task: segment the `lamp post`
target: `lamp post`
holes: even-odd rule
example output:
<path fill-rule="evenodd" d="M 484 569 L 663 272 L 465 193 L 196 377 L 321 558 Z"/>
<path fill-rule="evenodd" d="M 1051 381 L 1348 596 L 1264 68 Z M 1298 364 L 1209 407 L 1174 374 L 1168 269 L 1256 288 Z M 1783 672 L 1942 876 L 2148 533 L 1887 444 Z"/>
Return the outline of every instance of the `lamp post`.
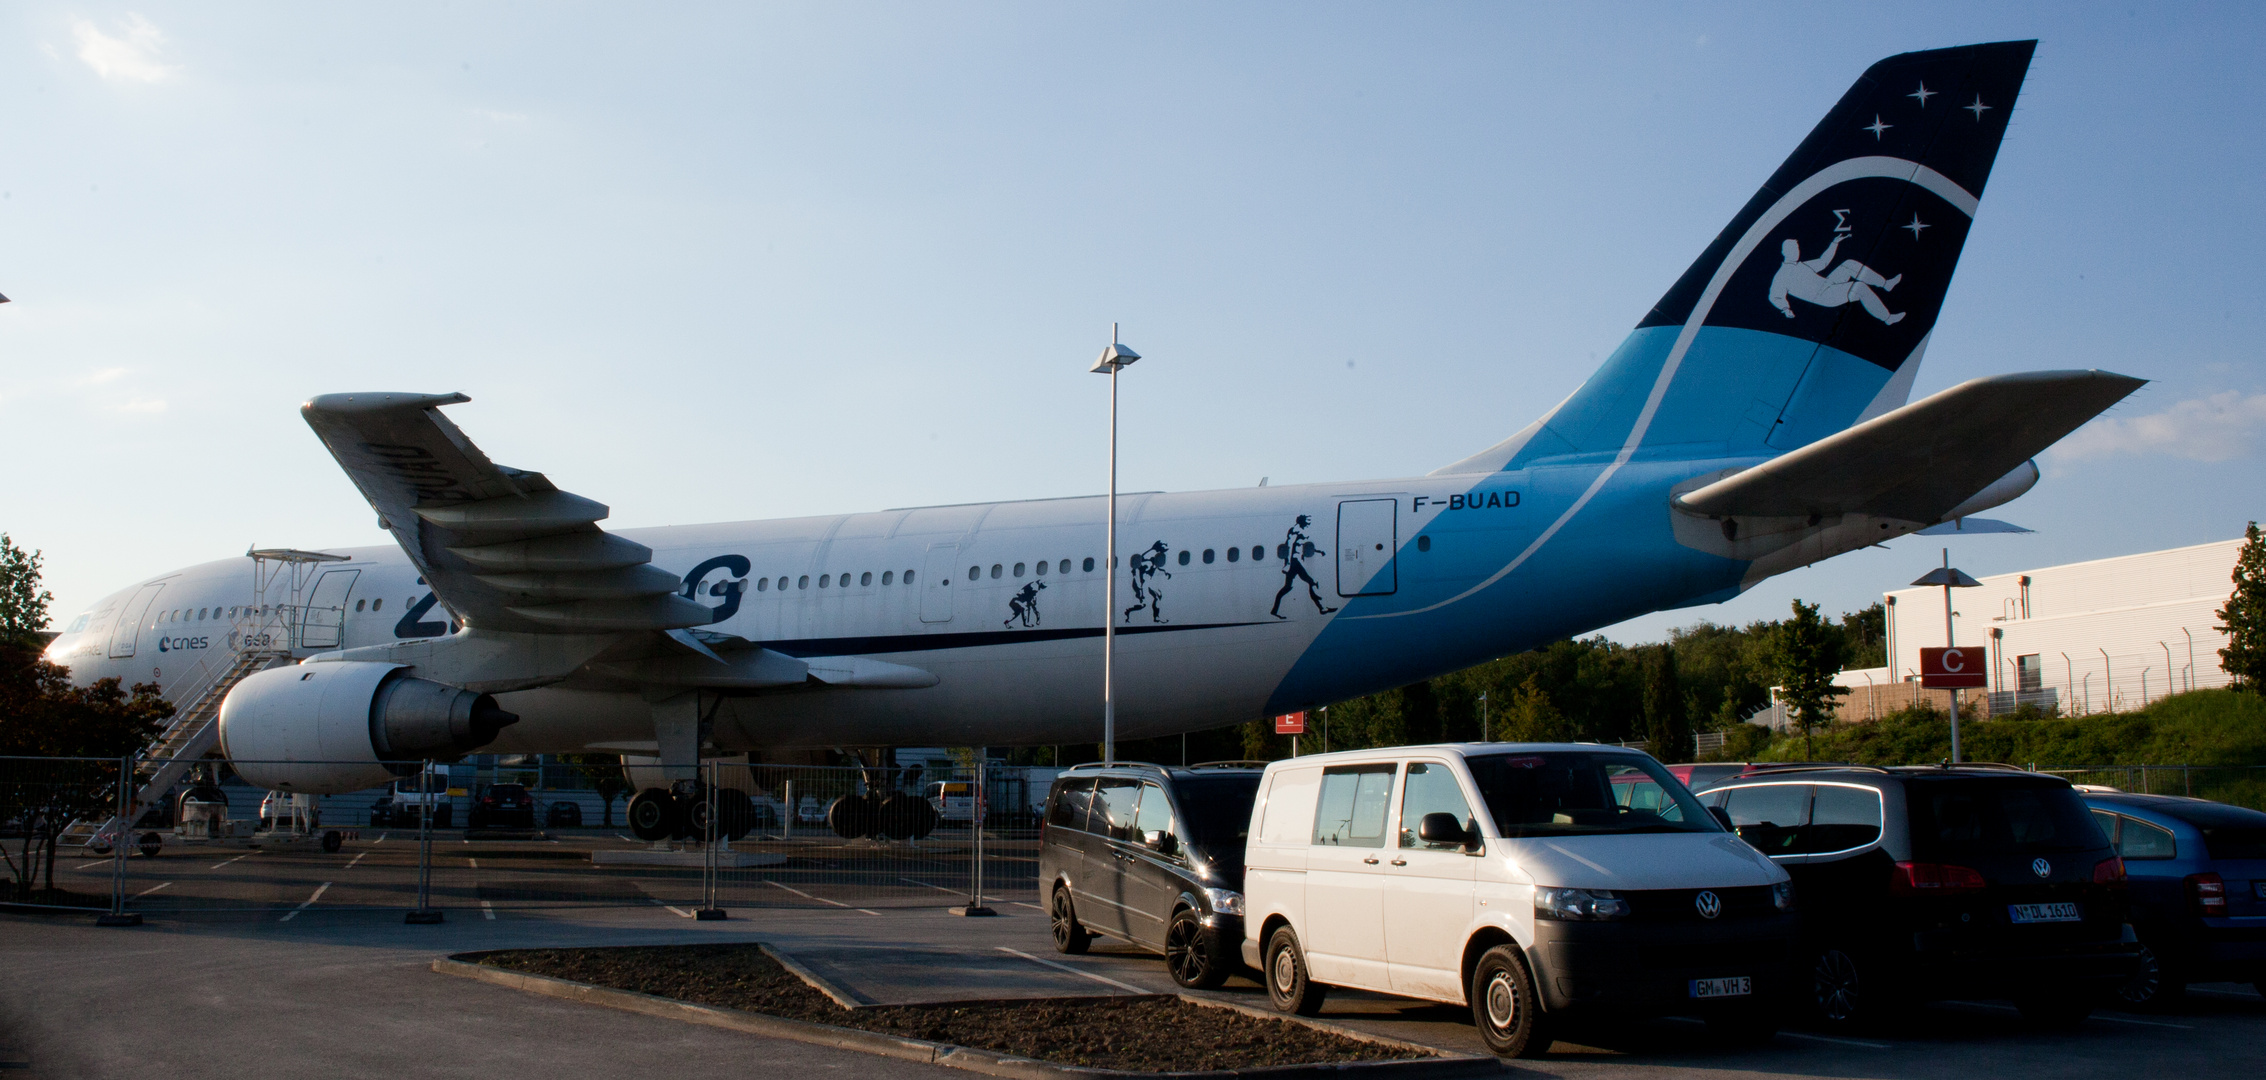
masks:
<path fill-rule="evenodd" d="M 1948 548 L 1943 550 L 1943 565 L 1913 582 L 1913 586 L 1941 586 L 1943 590 L 1947 649 L 1956 647 L 1954 635 L 1951 589 L 1980 586 L 1981 582 L 1948 565 Z M 1959 725 L 1959 691 L 1954 687 L 1951 692 L 1951 762 L 1958 763 L 1962 760 Z"/>
<path fill-rule="evenodd" d="M 1122 368 L 1140 359 L 1138 353 L 1117 341 L 1118 325 L 1112 324 L 1112 343 L 1089 370 L 1094 373 L 1107 373 L 1110 378 L 1109 466 L 1105 540 L 1104 682 L 1103 755 L 1105 764 L 1114 764 L 1114 639 L 1117 554 L 1115 548 L 1117 481 L 1118 374 Z"/>

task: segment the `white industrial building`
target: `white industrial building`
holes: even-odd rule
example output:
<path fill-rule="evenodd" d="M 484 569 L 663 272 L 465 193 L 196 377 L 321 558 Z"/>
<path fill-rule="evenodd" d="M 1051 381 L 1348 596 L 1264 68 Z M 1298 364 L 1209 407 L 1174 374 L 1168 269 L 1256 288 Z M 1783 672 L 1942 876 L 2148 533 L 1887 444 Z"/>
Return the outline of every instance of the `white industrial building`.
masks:
<path fill-rule="evenodd" d="M 1959 646 L 1988 645 L 1990 663 L 1989 712 L 2004 713 L 2028 702 L 2069 715 L 2130 710 L 2174 692 L 2228 685 L 2218 652 L 2226 643 L 2216 613 L 2232 594 L 2232 572 L 2243 540 L 2239 539 L 1979 578 L 1981 586 L 1951 589 L 1954 628 Z M 1865 720 L 1904 707 L 1923 694 L 1945 706 L 1949 691 L 1922 691 L 1917 684 L 1920 648 L 1946 646 L 1942 588 L 1912 587 L 1885 593 L 1888 667 L 1841 671 L 1835 681 L 1853 691 L 1841 700 L 1840 720 Z"/>

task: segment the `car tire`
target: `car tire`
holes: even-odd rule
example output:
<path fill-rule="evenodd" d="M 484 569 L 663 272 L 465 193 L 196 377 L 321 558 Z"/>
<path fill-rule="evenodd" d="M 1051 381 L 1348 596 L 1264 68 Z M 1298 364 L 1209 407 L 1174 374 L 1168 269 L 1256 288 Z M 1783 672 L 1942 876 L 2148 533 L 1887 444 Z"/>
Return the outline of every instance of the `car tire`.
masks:
<path fill-rule="evenodd" d="M 1833 1029 L 1855 1030 L 1873 1027 L 1886 1011 L 1884 1004 L 1887 988 L 1872 976 L 1876 974 L 1865 953 L 1845 944 L 1832 944 L 1817 949 L 1810 954 L 1810 994 L 1808 1003 L 1811 1016 L 1822 1026 Z"/>
<path fill-rule="evenodd" d="M 1085 954 L 1091 945 L 1092 935 L 1079 922 L 1068 886 L 1057 886 L 1054 893 L 1050 914 L 1052 936 L 1058 952 L 1071 955 Z"/>
<path fill-rule="evenodd" d="M 1215 935 L 1206 928 L 1196 911 L 1184 907 L 1175 912 L 1168 925 L 1164 943 L 1167 970 L 1177 985 L 1190 989 L 1215 989 L 1226 981 L 1231 966 Z"/>
<path fill-rule="evenodd" d="M 625 814 L 630 832 L 639 839 L 648 842 L 658 842 L 670 839 L 679 830 L 675 801 L 669 793 L 660 789 L 645 789 L 632 799 Z"/>
<path fill-rule="evenodd" d="M 2036 1027 L 2052 1030 L 2065 1030 L 2079 1027 L 2096 1007 L 2094 995 L 2080 992 L 2055 991 L 2024 995 L 2013 1002 L 2026 1022 Z"/>
<path fill-rule="evenodd" d="M 1542 1013 L 1536 982 L 1522 952 L 1515 945 L 1503 944 L 1489 949 L 1474 967 L 1469 992 L 1474 1021 L 1486 1046 L 1499 1057 L 1511 1058 L 1534 1057 L 1546 1052 L 1552 1043 L 1549 1020 Z"/>
<path fill-rule="evenodd" d="M 2139 947 L 2140 966 L 2131 977 L 2117 987 L 2115 994 L 2117 1003 L 2135 1010 L 2161 1010 L 2173 1007 L 2185 996 L 2186 984 L 2178 970 L 2144 938 Z"/>
<path fill-rule="evenodd" d="M 1279 1011 L 1309 1017 L 1319 1015 L 1329 987 L 1312 980 L 1295 932 L 1288 926 L 1278 928 L 1269 938 L 1265 954 L 1265 980 L 1272 1004 Z"/>

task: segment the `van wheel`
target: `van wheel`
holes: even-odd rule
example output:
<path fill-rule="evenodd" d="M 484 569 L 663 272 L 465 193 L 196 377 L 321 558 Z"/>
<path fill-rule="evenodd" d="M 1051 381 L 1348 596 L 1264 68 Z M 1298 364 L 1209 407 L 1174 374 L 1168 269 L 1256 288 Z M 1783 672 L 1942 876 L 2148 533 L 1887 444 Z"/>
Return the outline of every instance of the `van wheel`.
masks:
<path fill-rule="evenodd" d="M 1548 1020 L 1542 1014 L 1533 976 L 1521 952 L 1515 946 L 1506 944 L 1489 949 L 1480 959 L 1473 972 L 1469 994 L 1476 1025 L 1487 1047 L 1500 1057 L 1534 1057 L 1546 1052 L 1552 1042 Z"/>
<path fill-rule="evenodd" d="M 2116 989 L 2117 998 L 2132 1009 L 2157 1010 L 2173 1007 L 2185 994 L 2186 986 L 2182 975 L 2144 940 L 2139 949 L 2140 965 L 2133 975 Z"/>
<path fill-rule="evenodd" d="M 1272 1004 L 1280 1011 L 1306 1016 L 1314 1016 L 1320 1012 L 1329 987 L 1312 981 L 1295 933 L 1286 926 L 1278 929 L 1270 936 L 1264 958 L 1267 987 Z"/>
<path fill-rule="evenodd" d="M 1208 932 L 1193 909 L 1183 908 L 1175 913 L 1168 927 L 1165 942 L 1165 957 L 1169 973 L 1177 984 L 1190 989 L 1215 989 L 1226 980 L 1230 968 L 1224 957 L 1219 955 L 1213 935 Z"/>
<path fill-rule="evenodd" d="M 1074 955 L 1086 953 L 1093 938 L 1077 919 L 1072 898 L 1067 887 L 1058 886 L 1054 893 L 1051 910 L 1051 930 L 1057 952 Z"/>

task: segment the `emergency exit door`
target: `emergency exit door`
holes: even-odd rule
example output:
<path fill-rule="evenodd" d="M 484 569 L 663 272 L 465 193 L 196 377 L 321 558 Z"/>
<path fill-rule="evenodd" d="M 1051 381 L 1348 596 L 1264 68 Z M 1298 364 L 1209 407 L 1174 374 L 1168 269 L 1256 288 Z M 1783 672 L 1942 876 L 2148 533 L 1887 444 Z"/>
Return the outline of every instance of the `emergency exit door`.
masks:
<path fill-rule="evenodd" d="M 156 597 L 166 585 L 160 583 L 143 586 L 125 606 L 113 628 L 108 656 L 112 658 L 132 658 L 136 652 L 138 636 L 147 623 L 149 610 Z"/>
<path fill-rule="evenodd" d="M 1340 596 L 1385 595 L 1397 592 L 1397 498 L 1344 501 L 1338 507 L 1337 566 L 1337 591 Z"/>
<path fill-rule="evenodd" d="M 935 544 L 928 548 L 922 574 L 923 580 L 919 583 L 921 618 L 924 623 L 949 622 L 953 616 L 952 572 L 957 560 L 957 544 Z"/>
<path fill-rule="evenodd" d="M 334 570 L 323 572 L 301 612 L 299 647 L 314 649 L 330 649 L 340 647 L 343 641 L 343 626 L 349 595 L 359 575 L 360 570 Z"/>

